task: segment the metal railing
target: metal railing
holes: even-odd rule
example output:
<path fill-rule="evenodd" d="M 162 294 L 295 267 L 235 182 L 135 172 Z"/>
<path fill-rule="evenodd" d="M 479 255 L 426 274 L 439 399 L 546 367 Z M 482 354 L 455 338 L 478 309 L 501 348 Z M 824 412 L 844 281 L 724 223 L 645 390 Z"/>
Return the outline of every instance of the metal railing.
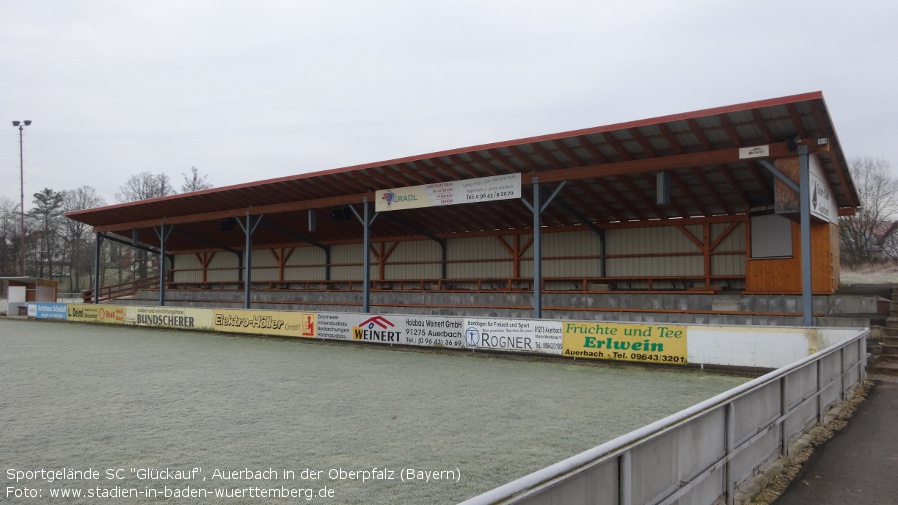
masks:
<path fill-rule="evenodd" d="M 867 329 L 849 339 L 652 424 L 463 502 L 462 505 L 524 504 L 530 505 L 595 503 L 629 505 L 688 503 L 693 504 L 734 503 L 736 492 L 781 456 L 788 454 L 789 447 L 816 424 L 823 422 L 825 413 L 834 405 L 849 398 L 855 386 L 862 385 L 865 375 Z"/>
<path fill-rule="evenodd" d="M 158 289 L 159 285 L 159 277 L 155 276 L 119 284 L 103 286 L 99 288 L 99 292 L 98 301 L 102 302 L 117 298 L 135 295 L 138 290 L 151 289 Z M 83 301 L 86 303 L 93 303 L 93 289 L 82 291 Z"/>

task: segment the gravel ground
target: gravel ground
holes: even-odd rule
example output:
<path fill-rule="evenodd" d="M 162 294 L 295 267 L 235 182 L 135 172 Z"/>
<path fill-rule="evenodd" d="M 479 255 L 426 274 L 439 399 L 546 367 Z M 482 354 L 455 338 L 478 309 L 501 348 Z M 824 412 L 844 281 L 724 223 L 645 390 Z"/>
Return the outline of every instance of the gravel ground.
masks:
<path fill-rule="evenodd" d="M 132 490 L 137 497 L 112 499 L 109 503 L 217 503 L 434 504 L 458 502 L 614 438 L 749 380 L 743 377 L 690 370 L 649 368 L 614 364 L 526 360 L 457 352 L 435 352 L 285 339 L 235 337 L 217 334 L 0 319 L 0 457 L 4 492 L 0 502 L 98 503 L 98 498 L 50 498 L 53 489 L 106 495 Z M 62 479 L 31 473 L 16 482 L 16 471 L 65 470 L 99 470 L 100 480 Z M 405 481 L 409 470 L 441 471 L 449 480 Z M 284 500 L 261 496 L 269 489 L 300 489 L 298 498 Z M 221 479 L 232 471 L 271 469 L 272 475 L 236 475 L 237 479 Z M 354 476 L 339 471 L 386 469 L 384 473 Z M 213 492 L 236 489 L 243 497 L 215 498 Z M 189 489 L 200 497 L 164 498 L 166 488 L 171 496 Z M 39 499 L 15 499 L 15 494 L 41 493 Z M 303 478 L 303 469 L 321 472 L 318 479 Z"/>

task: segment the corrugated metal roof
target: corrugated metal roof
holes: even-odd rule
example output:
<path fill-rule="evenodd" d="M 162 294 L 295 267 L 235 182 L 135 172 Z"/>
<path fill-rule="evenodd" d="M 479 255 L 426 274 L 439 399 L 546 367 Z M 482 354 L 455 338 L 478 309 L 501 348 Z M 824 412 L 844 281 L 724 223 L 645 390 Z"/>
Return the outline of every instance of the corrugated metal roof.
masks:
<path fill-rule="evenodd" d="M 840 208 L 850 211 L 860 204 L 821 92 L 816 92 L 669 116 L 465 148 L 154 199 L 68 213 L 68 217 L 106 231 L 130 235 L 135 228 L 142 243 L 158 244 L 153 228 L 163 222 L 176 225 L 177 233 L 166 242 L 170 251 L 206 249 L 214 245 L 242 249 L 243 233 L 219 230 L 218 221 L 222 218 L 264 214 L 263 224 L 252 238 L 256 246 L 292 243 L 305 239 L 323 243 L 357 241 L 362 227 L 356 220 L 334 221 L 329 210 L 337 205 L 355 205 L 358 210 L 364 197 L 371 203 L 377 190 L 521 172 L 527 199 L 532 195 L 531 182 L 536 177 L 551 190 L 562 180 L 572 181 L 558 195 L 560 205 L 550 205 L 544 220 L 548 226 L 582 225 L 584 219 L 593 223 L 746 213 L 752 209 L 773 205 L 772 176 L 755 161 L 738 160 L 734 149 L 768 144 L 785 157 L 790 142 L 803 139 L 818 155 Z M 428 234 L 439 235 L 489 230 L 533 227 L 531 212 L 517 200 L 391 212 L 389 218 L 378 220 L 371 231 L 375 238 Z M 666 169 L 671 175 L 671 205 L 660 206 L 655 203 L 655 172 Z M 319 208 L 317 232 L 305 231 L 305 211 Z M 825 149 L 817 145 L 817 138 L 829 139 Z"/>

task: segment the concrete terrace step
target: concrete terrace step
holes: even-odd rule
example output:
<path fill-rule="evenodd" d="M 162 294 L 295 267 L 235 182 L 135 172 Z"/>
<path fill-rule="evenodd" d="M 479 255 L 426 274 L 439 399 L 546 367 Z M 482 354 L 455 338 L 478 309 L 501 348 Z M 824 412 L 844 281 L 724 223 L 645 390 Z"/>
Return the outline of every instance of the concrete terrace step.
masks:
<path fill-rule="evenodd" d="M 882 360 L 878 360 L 874 366 L 867 371 L 873 374 L 878 374 L 898 377 L 898 361 Z"/>
<path fill-rule="evenodd" d="M 798 326 L 802 325 L 800 297 L 789 295 L 735 295 L 624 293 L 553 293 L 543 294 L 543 317 L 551 319 L 628 321 L 633 322 L 663 322 L 685 324 L 740 324 Z M 510 292 L 430 292 L 376 291 L 371 293 L 372 311 L 385 313 L 436 314 L 478 317 L 501 317 L 532 318 L 532 293 Z M 255 309 L 324 311 L 331 312 L 359 312 L 362 304 L 362 293 L 353 291 L 253 291 L 251 305 Z M 878 297 L 850 295 L 814 298 L 815 324 L 820 326 L 867 327 L 871 325 L 870 316 L 879 313 Z M 243 292 L 235 290 L 170 290 L 166 290 L 166 305 L 199 307 L 238 308 L 243 307 Z M 131 305 L 158 305 L 158 291 L 144 290 L 127 302 L 110 302 Z"/>

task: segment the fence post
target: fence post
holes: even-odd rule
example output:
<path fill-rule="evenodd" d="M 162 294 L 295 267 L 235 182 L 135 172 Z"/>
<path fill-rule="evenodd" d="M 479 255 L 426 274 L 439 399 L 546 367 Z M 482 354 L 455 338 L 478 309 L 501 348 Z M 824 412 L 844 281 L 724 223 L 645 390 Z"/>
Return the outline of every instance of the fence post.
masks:
<path fill-rule="evenodd" d="M 732 400 L 726 404 L 725 417 L 725 425 L 726 451 L 725 456 L 727 459 L 725 466 L 726 492 L 726 505 L 734 505 L 735 499 L 735 493 L 733 463 L 730 457 L 735 447 L 735 418 L 734 405 Z"/>
<path fill-rule="evenodd" d="M 619 499 L 618 501 L 619 505 L 632 505 L 632 455 L 630 450 L 626 450 L 619 458 Z"/>

